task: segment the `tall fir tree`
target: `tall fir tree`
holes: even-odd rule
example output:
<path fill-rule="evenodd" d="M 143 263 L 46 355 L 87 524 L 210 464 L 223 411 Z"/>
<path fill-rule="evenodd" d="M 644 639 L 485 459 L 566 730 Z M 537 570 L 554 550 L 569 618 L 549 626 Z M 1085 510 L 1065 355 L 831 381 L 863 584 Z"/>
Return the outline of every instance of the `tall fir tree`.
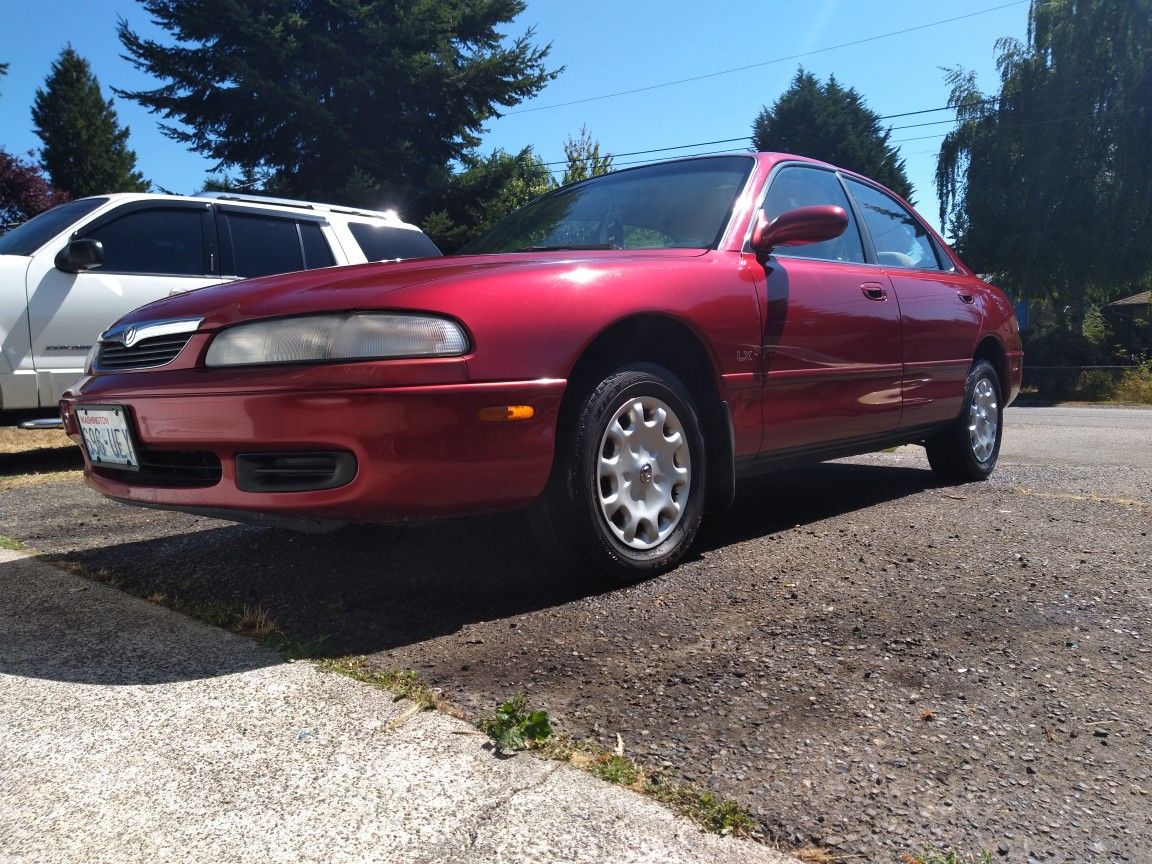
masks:
<path fill-rule="evenodd" d="M 753 123 L 753 144 L 757 150 L 786 152 L 818 159 L 867 176 L 883 184 L 909 201 L 914 191 L 898 152 L 889 142 L 890 130 L 882 128 L 879 115 L 867 107 L 861 94 L 853 88 L 844 89 L 833 75 L 823 84 L 812 74 L 800 68 L 788 88 L 770 108 L 765 107 Z"/>
<path fill-rule="evenodd" d="M 0 234 L 45 210 L 67 200 L 67 196 L 53 188 L 36 165 L 29 161 L 15 156 L 0 147 Z M 0 63 L 0 78 L 7 74 L 8 63 Z"/>
<path fill-rule="evenodd" d="M 293 195 L 367 206 L 399 208 L 407 218 L 419 220 L 431 210 L 451 178 L 451 165 L 473 154 L 486 121 L 538 92 L 559 73 L 544 66 L 550 48 L 534 46 L 532 30 L 512 39 L 499 30 L 526 8 L 523 0 L 428 0 L 384 3 L 360 0 L 142 0 L 149 17 L 174 37 L 176 45 L 144 38 L 121 21 L 118 34 L 132 63 L 164 83 L 154 89 L 116 92 L 179 124 L 163 126 L 166 135 L 217 161 L 219 169 L 275 175 L 276 186 Z"/>
<path fill-rule="evenodd" d="M 548 168 L 530 146 L 513 155 L 499 149 L 487 157 L 468 157 L 464 170 L 452 176 L 443 196 L 443 207 L 429 215 L 421 226 L 445 253 L 451 254 L 469 241 L 476 238 L 514 210 L 553 189 L 556 185 Z"/>
<path fill-rule="evenodd" d="M 137 170 L 135 153 L 126 146 L 130 129 L 120 127 L 112 100 L 105 100 L 88 63 L 68 45 L 53 64 L 44 88 L 36 92 L 32 112 L 35 131 L 42 141 L 41 160 L 54 186 L 74 197 L 129 191 L 148 191 L 149 185 Z"/>
<path fill-rule="evenodd" d="M 613 157 L 610 153 L 601 155 L 599 142 L 591 137 L 586 125 L 581 126 L 577 136 L 569 136 L 563 145 L 567 163 L 565 173 L 561 182 L 565 185 L 606 173 L 612 170 Z"/>
<path fill-rule="evenodd" d="M 997 273 L 1001 283 L 1023 297 L 1048 299 L 1063 329 L 1078 333 L 1090 305 L 1147 288 L 1152 282 L 1152 165 L 1148 152 L 1152 134 L 1152 0 L 1034 0 L 1030 8 L 1027 42 L 1005 38 L 997 41 L 1000 92 L 988 97 L 977 88 L 974 74 L 959 68 L 946 73 L 959 125 L 944 139 L 938 159 L 936 179 L 941 201 L 941 218 L 968 263 L 981 271 Z"/>

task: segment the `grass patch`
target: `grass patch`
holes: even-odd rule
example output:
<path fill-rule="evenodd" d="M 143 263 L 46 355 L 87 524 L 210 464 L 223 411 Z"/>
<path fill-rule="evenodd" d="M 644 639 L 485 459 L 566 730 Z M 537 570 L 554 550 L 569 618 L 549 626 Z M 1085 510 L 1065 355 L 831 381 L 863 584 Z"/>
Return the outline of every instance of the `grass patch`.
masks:
<path fill-rule="evenodd" d="M 393 693 L 397 699 L 408 699 L 423 709 L 436 708 L 440 703 L 440 697 L 421 682 L 414 671 L 384 670 L 374 668 L 359 657 L 316 659 L 315 664 L 321 669 L 348 677 L 352 679 Z"/>
<path fill-rule="evenodd" d="M 903 853 L 902 858 L 903 864 L 990 864 L 994 860 L 990 851 L 984 850 L 977 855 L 964 855 L 954 850 L 942 850 L 931 848 L 927 848 L 919 853 Z"/>
<path fill-rule="evenodd" d="M 607 782 L 628 788 L 662 803 L 691 820 L 702 829 L 722 836 L 751 837 L 756 832 L 757 822 L 749 809 L 735 801 L 718 797 L 687 783 L 680 782 L 671 771 L 648 772 L 644 767 L 617 751 L 613 752 L 587 741 L 575 741 L 561 734 L 532 749 L 544 757 L 566 762 Z"/>
<path fill-rule="evenodd" d="M 52 483 L 71 482 L 82 483 L 83 475 L 82 470 L 64 470 L 60 471 L 49 471 L 34 473 L 25 473 L 8 476 L 0 476 L 0 491 Z"/>
<path fill-rule="evenodd" d="M 1 535 L 0 536 L 0 548 L 6 549 L 12 551 L 25 551 L 27 548 L 25 544 L 18 540 Z"/>
<path fill-rule="evenodd" d="M 1146 404 L 1152 404 L 1152 360 L 1132 370 L 1128 370 L 1118 383 L 1113 391 L 1112 396 L 1116 401 Z"/>

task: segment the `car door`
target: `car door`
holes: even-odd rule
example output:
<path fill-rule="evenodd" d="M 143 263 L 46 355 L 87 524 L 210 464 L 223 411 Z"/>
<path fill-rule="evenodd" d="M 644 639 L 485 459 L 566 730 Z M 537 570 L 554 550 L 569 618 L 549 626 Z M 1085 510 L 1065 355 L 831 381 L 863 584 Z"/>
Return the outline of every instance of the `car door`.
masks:
<path fill-rule="evenodd" d="M 786 165 L 772 176 L 763 207 L 769 219 L 793 208 L 829 204 L 842 207 L 849 215 L 849 226 L 839 238 L 807 246 L 778 247 L 765 263 L 762 415 L 764 426 L 761 454 L 773 454 L 882 435 L 895 429 L 900 417 L 901 343 L 900 307 L 883 274 L 866 262 L 862 237 L 840 179 L 834 171 L 808 165 Z"/>
<path fill-rule="evenodd" d="M 904 363 L 901 427 L 910 428 L 947 421 L 960 414 L 967 375 L 972 364 L 983 318 L 982 298 L 971 290 L 968 276 L 961 274 L 918 216 L 883 189 L 846 177 L 846 185 L 858 206 L 878 264 L 882 266 L 899 300 L 903 322 Z"/>
<path fill-rule="evenodd" d="M 63 272 L 53 265 L 54 252 L 37 256 L 28 275 L 30 333 L 41 405 L 52 405 L 69 385 L 82 375 L 86 355 L 100 333 L 126 312 L 164 296 L 221 281 L 214 273 L 214 228 L 208 206 L 169 202 L 144 202 L 128 204 L 102 215 L 74 232 L 68 240 L 85 238 L 101 241 L 105 260 L 100 266 L 78 273 Z"/>

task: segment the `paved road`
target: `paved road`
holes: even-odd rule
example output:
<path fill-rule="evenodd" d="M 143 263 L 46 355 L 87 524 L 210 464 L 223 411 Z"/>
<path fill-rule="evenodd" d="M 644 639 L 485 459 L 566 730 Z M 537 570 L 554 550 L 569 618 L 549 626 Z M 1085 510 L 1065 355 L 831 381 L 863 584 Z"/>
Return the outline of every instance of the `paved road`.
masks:
<path fill-rule="evenodd" d="M 817 842 L 869 861 L 892 861 L 926 843 L 974 853 L 985 847 L 999 860 L 1077 864 L 1144 860 L 1151 846 L 1152 672 L 1146 638 L 1152 628 L 1149 527 L 1152 522 L 1152 410 L 1014 407 L 1008 411 L 1002 462 L 990 482 L 948 489 L 936 487 L 921 449 L 911 447 L 764 478 L 742 488 L 736 508 L 704 526 L 695 556 L 672 574 L 630 588 L 597 593 L 542 567 L 514 515 L 396 529 L 360 528 L 317 538 L 114 505 L 74 482 L 15 486 L 0 492 L 0 533 L 122 578 L 139 594 L 158 592 L 203 604 L 249 603 L 266 609 L 293 638 L 368 657 L 381 667 L 414 669 L 464 711 L 479 713 L 522 690 L 566 732 L 616 746 L 652 767 L 671 766 L 686 779 L 749 805 L 767 832 L 797 844 Z M 9 459 L 0 474 L 24 470 Z"/>
<path fill-rule="evenodd" d="M 1152 408 L 1088 407 L 1010 407 L 1006 413 L 1006 432 L 1001 452 L 1004 459 L 1045 464 L 1131 466 L 1152 470 Z"/>

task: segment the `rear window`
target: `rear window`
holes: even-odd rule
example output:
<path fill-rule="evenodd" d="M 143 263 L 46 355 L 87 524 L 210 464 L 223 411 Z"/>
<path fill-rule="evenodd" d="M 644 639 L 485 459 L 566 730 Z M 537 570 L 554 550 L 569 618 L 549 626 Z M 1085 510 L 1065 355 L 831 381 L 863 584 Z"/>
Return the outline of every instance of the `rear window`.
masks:
<path fill-rule="evenodd" d="M 408 228 L 374 225 L 367 223 L 349 222 L 349 228 L 368 261 L 378 261 L 404 258 L 433 257 L 441 256 L 441 252 L 429 238 L 420 231 Z"/>
<path fill-rule="evenodd" d="M 0 236 L 0 254 L 30 255 L 50 240 L 65 230 L 71 225 L 104 204 L 109 199 L 103 198 L 86 198 L 60 205 L 36 216 Z"/>

